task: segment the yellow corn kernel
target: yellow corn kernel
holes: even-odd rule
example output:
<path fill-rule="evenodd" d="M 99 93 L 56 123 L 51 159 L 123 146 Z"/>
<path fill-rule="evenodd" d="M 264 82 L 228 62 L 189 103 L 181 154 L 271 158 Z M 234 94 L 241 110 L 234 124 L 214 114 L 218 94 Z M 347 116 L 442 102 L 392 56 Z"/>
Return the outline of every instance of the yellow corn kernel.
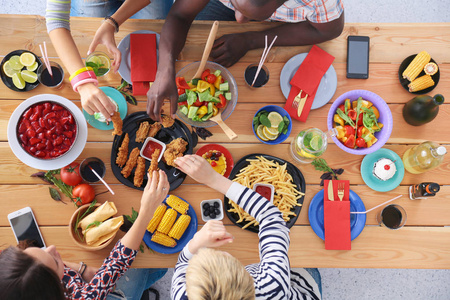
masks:
<path fill-rule="evenodd" d="M 151 239 L 151 241 L 162 245 L 168 247 L 175 247 L 177 244 L 175 240 L 167 235 L 157 231 L 157 232 L 154 233 Z"/>
<path fill-rule="evenodd" d="M 414 92 L 422 90 L 432 86 L 435 84 L 433 80 L 430 75 L 424 75 L 414 80 L 408 85 L 409 89 L 410 92 Z"/>
<path fill-rule="evenodd" d="M 167 209 L 163 217 L 156 230 L 162 233 L 167 234 L 170 230 L 172 226 L 175 222 L 177 215 L 176 211 L 172 209 Z"/>
<path fill-rule="evenodd" d="M 344 126 L 344 120 L 337 114 L 335 114 L 334 117 L 334 122 L 340 124 L 338 125 Z"/>
<path fill-rule="evenodd" d="M 168 236 L 173 238 L 177 240 L 179 240 L 182 236 L 190 223 L 191 219 L 192 218 L 188 215 L 181 215 L 171 229 L 168 234 Z"/>
<path fill-rule="evenodd" d="M 169 196 L 166 201 L 167 204 L 177 211 L 182 214 L 186 214 L 186 213 L 189 208 L 189 204 L 178 197 L 174 195 L 169 195 Z"/>
<path fill-rule="evenodd" d="M 431 57 L 429 53 L 425 51 L 423 51 L 416 55 L 416 56 L 404 71 L 402 74 L 403 78 L 405 78 L 410 81 L 411 81 L 415 80 L 417 76 L 421 73 L 424 68 L 425 65 L 430 61 Z"/>
<path fill-rule="evenodd" d="M 152 233 L 155 231 L 158 225 L 161 221 L 163 217 L 167 207 L 163 204 L 161 204 L 156 210 L 152 218 L 147 227 L 147 230 Z"/>

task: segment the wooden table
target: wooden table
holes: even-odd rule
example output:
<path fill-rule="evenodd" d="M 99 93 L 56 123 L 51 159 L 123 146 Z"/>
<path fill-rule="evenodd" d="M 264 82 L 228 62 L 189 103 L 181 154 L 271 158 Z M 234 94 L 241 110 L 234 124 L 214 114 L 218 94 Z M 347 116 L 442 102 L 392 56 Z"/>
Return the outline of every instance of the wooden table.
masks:
<path fill-rule="evenodd" d="M 421 127 L 413 127 L 406 124 L 401 115 L 403 104 L 414 97 L 400 86 L 397 77 L 398 66 L 405 57 L 426 49 L 439 64 L 441 71 L 440 83 L 431 94 L 441 93 L 450 98 L 450 24 L 347 24 L 340 38 L 318 45 L 336 58 L 333 64 L 338 76 L 337 91 L 328 105 L 311 112 L 306 123 L 294 121 L 291 135 L 284 143 L 272 146 L 261 144 L 252 133 L 251 124 L 254 112 L 266 104 L 284 105 L 285 100 L 279 86 L 279 76 L 284 63 L 295 54 L 308 51 L 310 47 L 279 47 L 271 50 L 266 64 L 270 71 L 270 80 L 266 87 L 252 91 L 245 85 L 243 76 L 246 65 L 259 61 L 261 50 L 250 51 L 241 61 L 229 69 L 239 85 L 239 100 L 235 110 L 226 123 L 240 136 L 231 142 L 217 126 L 211 129 L 213 136 L 199 143 L 195 150 L 206 143 L 220 143 L 229 149 L 235 161 L 247 154 L 261 152 L 292 161 L 288 153 L 288 147 L 293 135 L 310 126 L 326 129 L 326 117 L 331 104 L 340 94 L 355 89 L 366 89 L 378 94 L 388 103 L 393 115 L 394 127 L 390 138 L 385 147 L 394 151 L 401 156 L 407 148 L 426 140 L 432 140 L 450 146 L 450 104 L 440 105 L 440 112 L 434 121 Z M 378 209 L 368 214 L 366 227 L 359 237 L 353 241 L 351 251 L 326 251 L 322 240 L 316 236 L 309 225 L 308 209 L 311 199 L 320 189 L 320 173 L 310 165 L 297 164 L 307 182 L 306 195 L 303 208 L 295 226 L 291 230 L 290 262 L 292 267 L 413 268 L 450 268 L 450 228 L 446 227 L 450 224 L 450 161 L 447 156 L 440 168 L 420 175 L 406 173 L 401 185 L 391 192 L 383 193 L 373 191 L 364 184 L 360 174 L 361 156 L 347 154 L 331 143 L 323 156 L 331 166 L 345 168 L 342 178 L 350 180 L 352 189 L 361 197 L 366 207 L 370 208 L 399 194 L 405 195 L 398 202 L 407 212 L 407 226 L 395 232 L 378 226 L 376 220 Z M 96 252 L 86 252 L 74 245 L 69 236 L 67 226 L 75 206 L 58 203 L 49 198 L 48 186 L 30 175 L 36 171 L 19 161 L 9 148 L 6 132 L 9 116 L 22 101 L 34 95 L 54 92 L 41 86 L 30 92 L 22 93 L 11 91 L 0 83 L 0 198 L 2 208 L 0 212 L 0 246 L 5 247 L 16 242 L 7 220 L 7 214 L 26 206 L 32 207 L 47 244 L 55 244 L 65 260 L 80 261 L 99 266 L 111 248 Z M 38 44 L 47 41 L 49 56 L 59 63 L 46 31 L 45 18 L 38 16 L 0 15 L 0 55 L 4 56 L 12 50 L 27 49 L 39 54 Z M 141 192 L 122 185 L 112 174 L 109 162 L 112 137 L 109 132 L 100 131 L 89 126 L 88 143 L 77 161 L 90 156 L 100 157 L 107 165 L 106 181 L 112 185 L 117 195 L 104 194 L 98 197 L 99 201 L 115 201 L 120 213 L 130 214 L 131 207 L 139 208 Z M 345 75 L 346 59 L 346 37 L 351 34 L 366 35 L 371 37 L 370 62 L 370 78 L 366 80 L 347 79 Z M 234 226 L 226 217 L 224 221 L 236 242 L 223 248 L 245 264 L 259 262 L 257 235 Z M 199 60 L 210 28 L 211 22 L 197 22 L 192 27 L 177 65 L 177 69 L 193 61 Z M 223 197 L 216 192 L 186 177 L 184 184 L 172 192 L 185 198 L 197 209 L 198 219 L 202 223 L 198 208 L 201 200 Z M 99 19 L 73 18 L 71 25 L 73 35 L 83 57 L 100 22 Z M 428 200 L 412 201 L 407 198 L 408 185 L 425 181 L 435 181 L 442 185 L 438 196 Z M 174 267 L 178 255 L 153 254 L 147 251 L 136 259 L 133 267 Z M 160 32 L 163 22 L 150 20 L 130 20 L 123 25 L 116 38 L 117 42 L 132 31 L 146 29 Z M 218 36 L 228 33 L 267 28 L 274 24 L 251 23 L 244 26 L 233 23 L 221 22 Z M 79 95 L 72 91 L 66 73 L 65 86 L 55 93 L 72 100 L 80 107 Z M 100 81 L 101 85 L 119 86 L 120 77 L 112 74 Z M 129 113 L 145 110 L 146 97 L 138 97 L 138 106 L 128 105 Z M 96 185 L 96 191 L 106 190 L 102 185 Z"/>

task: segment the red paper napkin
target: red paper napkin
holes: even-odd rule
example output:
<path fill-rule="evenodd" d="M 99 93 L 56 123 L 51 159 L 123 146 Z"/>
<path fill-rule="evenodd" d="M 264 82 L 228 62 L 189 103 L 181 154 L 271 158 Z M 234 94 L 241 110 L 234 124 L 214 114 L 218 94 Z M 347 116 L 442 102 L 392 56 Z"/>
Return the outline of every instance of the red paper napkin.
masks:
<path fill-rule="evenodd" d="M 350 216 L 349 185 L 349 180 L 332 180 L 333 188 L 334 201 L 330 201 L 328 198 L 328 192 L 329 180 L 324 180 L 324 220 L 325 242 L 325 249 L 330 250 L 351 250 L 351 239 Z M 342 201 L 340 201 L 337 193 L 338 183 L 344 183 L 344 196 Z"/>
<path fill-rule="evenodd" d="M 305 122 L 309 114 L 318 87 L 322 78 L 334 60 L 334 57 L 314 44 L 313 46 L 304 60 L 297 70 L 290 82 L 291 86 L 292 86 L 286 103 L 284 107 L 292 117 L 300 121 Z M 308 94 L 303 110 L 300 116 L 298 116 L 297 111 L 292 105 L 294 99 L 302 89 L 303 91 L 301 96 L 303 97 Z"/>
<path fill-rule="evenodd" d="M 154 82 L 157 70 L 157 55 L 156 34 L 130 34 L 130 46 L 131 68 L 131 77 L 133 89 L 133 95 L 146 95 L 149 88 L 149 82 Z"/>

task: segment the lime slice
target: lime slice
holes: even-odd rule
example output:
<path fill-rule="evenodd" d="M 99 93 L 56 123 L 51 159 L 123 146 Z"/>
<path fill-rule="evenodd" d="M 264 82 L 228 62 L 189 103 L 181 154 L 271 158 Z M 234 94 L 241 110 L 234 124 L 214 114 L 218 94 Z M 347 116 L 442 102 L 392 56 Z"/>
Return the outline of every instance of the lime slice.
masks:
<path fill-rule="evenodd" d="M 32 66 L 36 61 L 35 57 L 32 53 L 28 52 L 25 52 L 20 55 L 20 63 L 25 66 Z"/>
<path fill-rule="evenodd" d="M 30 71 L 34 71 L 38 68 L 38 64 L 37 61 L 35 62 L 31 66 L 27 66 L 27 70 Z"/>
<path fill-rule="evenodd" d="M 278 128 L 279 123 L 283 121 L 283 117 L 278 113 L 273 111 L 268 114 L 268 118 L 271 123 L 271 127 L 274 128 Z"/>
<path fill-rule="evenodd" d="M 24 67 L 22 63 L 20 61 L 20 57 L 17 55 L 13 55 L 9 60 L 11 68 L 15 70 L 20 70 Z"/>
<path fill-rule="evenodd" d="M 271 134 L 273 133 L 269 132 L 268 128 L 264 126 L 263 130 L 263 134 L 270 140 L 274 140 L 277 139 L 278 135 L 278 131 L 276 129 L 276 134 Z"/>
<path fill-rule="evenodd" d="M 21 76 L 20 73 L 15 73 L 12 77 L 13 84 L 19 89 L 24 89 L 25 87 L 25 82 Z"/>
<path fill-rule="evenodd" d="M 20 74 L 24 81 L 28 83 L 35 83 L 37 81 L 37 77 L 36 73 L 31 71 L 26 70 L 22 70 Z"/>
<path fill-rule="evenodd" d="M 5 74 L 9 77 L 12 77 L 15 73 L 19 72 L 19 71 L 12 68 L 9 61 L 7 61 L 3 66 L 3 70 Z"/>
<path fill-rule="evenodd" d="M 265 126 L 261 125 L 260 124 L 257 128 L 257 132 L 256 130 L 257 135 L 260 139 L 264 141 L 268 141 L 269 140 L 265 135 L 263 131 L 263 130 Z"/>
<path fill-rule="evenodd" d="M 317 135 L 316 135 L 311 139 L 310 143 L 310 147 L 315 151 L 317 151 L 321 149 L 323 143 L 322 138 L 321 136 Z"/>

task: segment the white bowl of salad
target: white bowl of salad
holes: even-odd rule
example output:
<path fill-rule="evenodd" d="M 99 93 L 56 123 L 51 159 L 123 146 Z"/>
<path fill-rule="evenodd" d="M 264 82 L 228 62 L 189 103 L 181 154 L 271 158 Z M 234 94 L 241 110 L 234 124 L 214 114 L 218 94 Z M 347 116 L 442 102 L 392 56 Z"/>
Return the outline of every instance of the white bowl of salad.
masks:
<path fill-rule="evenodd" d="M 196 79 L 192 79 L 199 66 L 200 62 L 195 62 L 186 66 L 179 71 L 176 76 L 176 82 L 179 96 L 177 113 L 178 117 L 186 123 L 196 127 L 210 127 L 218 124 L 209 120 L 220 111 L 222 115 L 222 120 L 226 120 L 234 110 L 237 102 L 238 94 L 236 81 L 230 72 L 224 67 L 219 64 L 208 61 L 200 78 Z"/>

